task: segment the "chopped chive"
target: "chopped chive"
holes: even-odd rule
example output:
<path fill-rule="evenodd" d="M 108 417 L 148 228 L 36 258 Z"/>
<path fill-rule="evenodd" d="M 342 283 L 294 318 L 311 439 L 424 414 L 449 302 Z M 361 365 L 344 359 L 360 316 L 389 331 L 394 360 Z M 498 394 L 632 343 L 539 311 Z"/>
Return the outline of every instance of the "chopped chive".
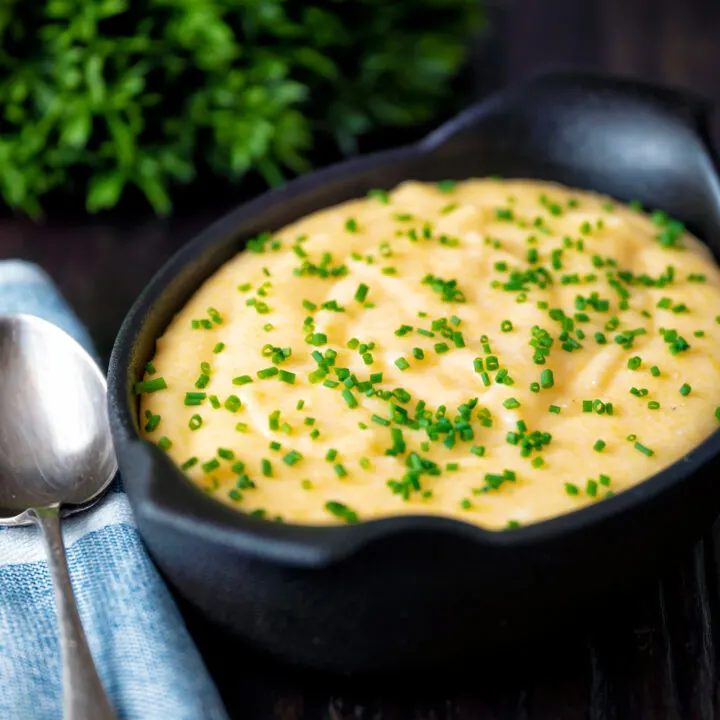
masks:
<path fill-rule="evenodd" d="M 232 383 L 234 385 L 240 386 L 254 382 L 250 375 L 244 375 L 233 378 Z"/>
<path fill-rule="evenodd" d="M 151 433 L 155 431 L 159 425 L 161 420 L 161 416 L 152 414 L 152 412 L 146 409 L 145 415 L 147 422 L 144 427 L 145 432 Z"/>
<path fill-rule="evenodd" d="M 358 403 L 353 394 L 348 388 L 342 390 L 342 396 L 345 400 L 348 407 L 352 409 L 357 407 Z"/>
<path fill-rule="evenodd" d="M 324 459 L 328 462 L 333 462 L 335 459 L 337 455 L 337 450 L 333 448 L 329 448 Z"/>
<path fill-rule="evenodd" d="M 606 446 L 606 443 L 602 440 L 598 439 L 595 443 L 593 447 L 594 450 L 598 452 L 602 452 Z"/>
<path fill-rule="evenodd" d="M 217 455 L 221 458 L 227 460 L 234 460 L 234 453 L 232 450 L 224 448 L 217 448 Z"/>
<path fill-rule="evenodd" d="M 648 404 L 648 409 L 652 410 L 656 410 L 661 408 L 660 403 L 657 401 L 649 401 Z"/>
<path fill-rule="evenodd" d="M 342 503 L 334 501 L 330 501 L 325 504 L 325 509 L 331 514 L 349 524 L 357 523 L 359 520 L 357 513 Z"/>
<path fill-rule="evenodd" d="M 189 421 L 188 426 L 191 431 L 195 431 L 201 427 L 203 423 L 202 417 L 198 413 L 191 416 Z"/>
<path fill-rule="evenodd" d="M 645 455 L 649 457 L 655 454 L 653 450 L 645 446 L 638 441 L 634 445 L 635 449 L 636 449 Z"/>
<path fill-rule="evenodd" d="M 354 233 L 358 231 L 358 225 L 356 219 L 352 218 L 348 218 L 345 223 L 345 229 L 349 232 Z"/>
<path fill-rule="evenodd" d="M 394 361 L 394 363 L 402 372 L 410 367 L 409 363 L 405 358 L 401 357 Z"/>
<path fill-rule="evenodd" d="M 191 457 L 181 465 L 181 470 L 185 471 L 191 468 L 197 464 L 198 462 L 198 458 L 196 457 Z"/>
<path fill-rule="evenodd" d="M 639 356 L 635 356 L 628 359 L 627 365 L 628 369 L 632 370 L 636 370 L 640 368 L 642 364 L 642 360 Z"/>
<path fill-rule="evenodd" d="M 390 421 L 375 414 L 371 415 L 371 420 L 376 423 L 383 426 L 388 426 L 390 425 Z"/>
<path fill-rule="evenodd" d="M 654 377 L 659 377 L 661 373 L 659 368 L 656 366 L 652 366 L 650 372 L 651 370 L 651 375 Z"/>
<path fill-rule="evenodd" d="M 369 291 L 369 287 L 365 284 L 361 283 L 358 287 L 354 296 L 356 301 L 362 303 L 364 302 Z"/>
<path fill-rule="evenodd" d="M 220 342 L 219 342 L 214 346 L 213 350 L 213 354 L 217 354 L 221 353 L 224 349 L 226 347 L 224 343 Z"/>
<path fill-rule="evenodd" d="M 224 404 L 225 408 L 234 413 L 240 409 L 242 403 L 240 399 L 235 395 L 229 395 Z"/>
<path fill-rule="evenodd" d="M 150 360 L 149 362 L 147 362 L 145 366 L 145 370 L 147 374 L 152 375 L 156 374 L 157 371 L 154 365 Z"/>
<path fill-rule="evenodd" d="M 571 496 L 575 496 L 579 494 L 579 490 L 578 486 L 572 483 L 566 483 L 564 484 L 566 494 Z"/>
<path fill-rule="evenodd" d="M 164 378 L 161 377 L 139 382 L 134 384 L 134 390 L 135 394 L 146 394 L 153 393 L 160 390 L 166 389 L 168 387 Z"/>
<path fill-rule="evenodd" d="M 257 372 L 257 377 L 260 379 L 266 379 L 275 375 L 279 373 L 278 367 L 272 366 L 267 368 L 266 368 Z"/>
<path fill-rule="evenodd" d="M 269 429 L 275 431 L 279 430 L 279 424 L 280 412 L 279 410 L 275 410 L 268 415 L 268 425 Z"/>
<path fill-rule="evenodd" d="M 690 385 L 686 383 L 681 386 L 681 387 L 679 391 L 681 395 L 685 397 L 689 395 L 690 394 L 692 389 Z"/>
<path fill-rule="evenodd" d="M 279 370 L 279 380 L 288 384 L 294 384 L 296 376 L 295 373 L 283 370 Z"/>
<path fill-rule="evenodd" d="M 367 197 L 372 198 L 377 200 L 383 204 L 389 204 L 389 195 L 387 191 L 380 189 L 372 189 L 367 192 Z"/>
<path fill-rule="evenodd" d="M 554 385 L 554 375 L 551 369 L 546 369 L 541 372 L 540 378 L 540 384 L 543 389 L 551 389 Z"/>
<path fill-rule="evenodd" d="M 220 463 L 217 458 L 213 458 L 206 462 L 201 465 L 202 470 L 206 473 L 212 472 L 214 470 L 220 467 Z"/>
<path fill-rule="evenodd" d="M 347 476 L 347 472 L 343 465 L 339 463 L 335 463 L 337 464 L 334 464 L 333 468 L 338 478 L 341 478 Z"/>
<path fill-rule="evenodd" d="M 272 477 L 272 466 L 270 460 L 262 458 L 261 463 L 261 471 L 264 477 Z"/>
<path fill-rule="evenodd" d="M 302 455 L 298 452 L 294 450 L 292 450 L 283 457 L 283 462 L 290 466 L 295 465 L 298 461 L 302 459 Z"/>
<path fill-rule="evenodd" d="M 324 346 L 327 342 L 327 336 L 323 333 L 313 333 L 308 336 L 307 340 L 308 344 L 315 346 Z"/>
<path fill-rule="evenodd" d="M 437 343 L 434 345 L 434 349 L 437 354 L 443 354 L 449 351 L 449 346 L 445 343 Z"/>
<path fill-rule="evenodd" d="M 560 414 L 561 410 L 560 406 L 554 405 L 550 405 L 549 408 L 549 412 L 556 414 Z"/>
<path fill-rule="evenodd" d="M 205 374 L 201 374 L 195 384 L 195 388 L 202 389 L 206 388 L 209 383 L 210 379 L 209 375 Z"/>
<path fill-rule="evenodd" d="M 203 392 L 186 392 L 184 403 L 187 406 L 201 405 L 207 396 L 207 394 Z"/>
<path fill-rule="evenodd" d="M 451 338 L 454 344 L 457 348 L 461 348 L 465 347 L 465 343 L 463 334 L 459 331 L 452 331 Z"/>
<path fill-rule="evenodd" d="M 515 409 L 519 407 L 520 407 L 520 402 L 516 399 L 511 397 L 503 402 L 503 406 L 507 409 Z"/>
<path fill-rule="evenodd" d="M 420 360 L 424 359 L 424 354 L 423 350 L 417 347 L 412 348 L 413 357 L 416 359 Z"/>
<path fill-rule="evenodd" d="M 235 425 L 235 431 L 240 432 L 244 433 L 248 431 L 248 427 L 247 423 L 240 422 Z"/>

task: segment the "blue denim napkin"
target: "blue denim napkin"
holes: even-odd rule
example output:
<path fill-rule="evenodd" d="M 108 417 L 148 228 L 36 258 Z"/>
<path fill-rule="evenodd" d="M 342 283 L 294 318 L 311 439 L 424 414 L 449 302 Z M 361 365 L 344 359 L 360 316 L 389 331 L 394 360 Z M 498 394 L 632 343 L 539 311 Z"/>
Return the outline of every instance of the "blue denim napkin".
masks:
<path fill-rule="evenodd" d="M 120 718 L 150 720 L 223 720 L 227 717 L 217 692 L 170 595 L 149 558 L 137 532 L 126 495 L 116 482 L 99 504 L 86 513 L 65 520 L 63 526 L 69 566 L 79 610 L 100 677 Z M 60 652 L 52 587 L 38 528 L 0 528 L 0 719 L 57 720 L 61 715 L 61 677 Z M 23 312 L 41 316 L 66 330 L 90 350 L 90 338 L 43 270 L 25 262 L 0 261 L 0 313 Z"/>

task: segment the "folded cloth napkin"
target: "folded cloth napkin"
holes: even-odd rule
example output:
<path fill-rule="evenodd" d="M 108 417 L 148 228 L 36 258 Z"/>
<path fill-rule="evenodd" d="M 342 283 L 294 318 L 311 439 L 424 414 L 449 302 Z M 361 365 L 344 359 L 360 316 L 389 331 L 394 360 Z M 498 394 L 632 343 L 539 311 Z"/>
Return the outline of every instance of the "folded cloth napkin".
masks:
<path fill-rule="evenodd" d="M 169 593 L 148 556 L 135 527 L 127 497 L 116 481 L 106 496 L 90 511 L 62 521 L 71 577 L 81 617 L 99 674 L 119 718 L 146 720 L 222 720 L 227 717 L 218 694 Z M 0 719 L 57 720 L 61 715 L 61 673 L 59 640 L 52 588 L 39 531 L 36 527 L 0 528 Z M 43 270 L 24 262 L 0 261 L 0 313 L 21 312 L 40 316 L 61 327 L 90 349 L 90 338 Z"/>

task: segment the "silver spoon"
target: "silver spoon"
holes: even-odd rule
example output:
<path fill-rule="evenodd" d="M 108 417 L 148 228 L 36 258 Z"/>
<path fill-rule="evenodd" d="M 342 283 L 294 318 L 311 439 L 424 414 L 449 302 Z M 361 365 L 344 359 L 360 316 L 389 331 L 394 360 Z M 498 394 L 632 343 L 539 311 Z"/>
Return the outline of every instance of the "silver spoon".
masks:
<path fill-rule="evenodd" d="M 87 509 L 109 485 L 117 471 L 117 462 L 111 439 L 107 415 L 105 379 L 95 362 L 75 340 L 54 325 L 32 315 L 0 315 L 0 524 L 13 526 L 35 524 L 40 526 L 45 541 L 53 584 L 59 624 L 63 674 L 64 716 L 67 720 L 112 720 L 116 717 L 98 676 L 82 627 L 69 577 L 61 529 L 61 517 Z"/>

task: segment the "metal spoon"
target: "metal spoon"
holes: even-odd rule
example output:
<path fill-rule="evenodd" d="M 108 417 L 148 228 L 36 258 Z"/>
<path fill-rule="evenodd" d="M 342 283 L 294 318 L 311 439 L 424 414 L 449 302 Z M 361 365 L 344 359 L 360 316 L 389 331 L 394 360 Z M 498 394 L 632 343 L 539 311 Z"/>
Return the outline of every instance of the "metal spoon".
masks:
<path fill-rule="evenodd" d="M 54 325 L 30 315 L 0 315 L 0 524 L 13 526 L 35 524 L 40 526 L 47 549 L 59 623 L 63 673 L 64 717 L 70 720 L 114 720 L 115 715 L 97 674 L 78 613 L 67 566 L 60 521 L 60 517 L 89 508 L 107 487 L 117 472 L 117 463 L 111 439 L 107 415 L 105 379 L 95 362 L 75 340 Z"/>

